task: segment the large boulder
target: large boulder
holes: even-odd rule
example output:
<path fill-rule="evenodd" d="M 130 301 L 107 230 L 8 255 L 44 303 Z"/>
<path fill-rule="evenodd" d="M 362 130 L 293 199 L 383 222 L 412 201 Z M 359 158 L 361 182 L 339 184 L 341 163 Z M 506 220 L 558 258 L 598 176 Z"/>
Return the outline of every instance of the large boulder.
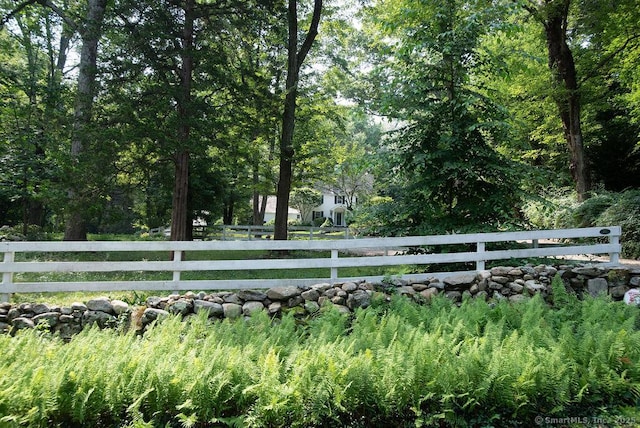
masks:
<path fill-rule="evenodd" d="M 192 312 L 193 308 L 193 301 L 189 299 L 184 298 L 180 298 L 168 306 L 168 310 L 170 313 L 177 314 L 184 316 Z"/>
<path fill-rule="evenodd" d="M 239 298 L 243 300 L 244 301 L 259 301 L 261 302 L 267 299 L 267 294 L 262 291 L 252 290 L 240 290 L 237 294 Z"/>
<path fill-rule="evenodd" d="M 312 289 L 305 291 L 301 293 L 301 297 L 306 301 L 318 301 L 318 300 L 320 296 L 321 295 L 319 290 L 315 289 L 312 288 Z"/>
<path fill-rule="evenodd" d="M 346 302 L 347 307 L 352 310 L 359 308 L 365 308 L 369 306 L 371 302 L 371 295 L 367 291 L 363 290 L 357 290 L 352 293 L 348 295 Z"/>
<path fill-rule="evenodd" d="M 32 328 L 36 327 L 34 322 L 31 318 L 23 317 L 18 317 L 12 320 L 13 331 L 24 329 Z"/>
<path fill-rule="evenodd" d="M 265 308 L 262 302 L 258 301 L 246 301 L 242 307 L 242 313 L 246 316 L 251 316 L 253 313 L 261 311 L 265 309 Z"/>
<path fill-rule="evenodd" d="M 42 323 L 46 323 L 49 327 L 53 327 L 58 324 L 61 314 L 57 312 L 44 312 L 46 313 L 41 313 L 33 317 L 33 321 L 36 325 Z"/>
<path fill-rule="evenodd" d="M 275 301 L 283 301 L 291 299 L 289 298 L 295 297 L 301 294 L 301 290 L 296 286 L 283 286 L 279 287 L 270 288 L 267 292 L 267 296 L 270 300 Z"/>
<path fill-rule="evenodd" d="M 438 289 L 434 287 L 431 287 L 424 290 L 419 293 L 421 297 L 427 300 L 425 301 L 430 301 L 433 297 L 438 295 Z"/>
<path fill-rule="evenodd" d="M 100 297 L 102 298 L 98 298 L 90 300 L 86 303 L 86 306 L 89 311 L 96 311 L 103 312 L 109 314 L 115 314 L 114 308 L 109 299 L 105 297 Z"/>
<path fill-rule="evenodd" d="M 73 302 L 70 307 L 73 313 L 74 312 L 84 312 L 89 309 L 88 308 L 84 303 L 80 302 Z"/>
<path fill-rule="evenodd" d="M 222 304 L 217 303 L 203 300 L 194 300 L 194 313 L 198 314 L 205 311 L 208 315 L 208 317 L 218 317 L 223 316 L 224 312 Z"/>
<path fill-rule="evenodd" d="M 467 274 L 461 274 L 448 277 L 443 280 L 445 286 L 445 290 L 452 290 L 469 289 L 476 279 L 476 273 L 469 273 Z"/>
<path fill-rule="evenodd" d="M 141 319 L 141 323 L 144 325 L 148 324 L 155 320 L 160 321 L 166 318 L 170 315 L 167 311 L 161 309 L 153 308 L 146 308 L 143 313 Z"/>
<path fill-rule="evenodd" d="M 341 287 L 342 290 L 346 292 L 352 292 L 358 289 L 358 286 L 353 282 L 345 282 Z"/>
<path fill-rule="evenodd" d="M 590 294 L 595 297 L 601 294 L 607 294 L 608 290 L 608 281 L 604 278 L 594 278 L 587 280 L 587 289 Z"/>
<path fill-rule="evenodd" d="M 243 308 L 241 305 L 233 303 L 226 303 L 222 304 L 224 316 L 226 318 L 233 319 L 241 317 L 243 313 Z"/>
<path fill-rule="evenodd" d="M 52 312 L 52 311 L 48 305 L 40 303 L 36 303 L 38 304 L 33 304 L 31 308 L 31 311 L 36 315 Z"/>
<path fill-rule="evenodd" d="M 541 292 L 546 291 L 546 287 L 541 283 L 535 280 L 529 280 L 525 281 L 524 287 L 530 295 L 533 295 Z"/>
<path fill-rule="evenodd" d="M 82 318 L 82 325 L 84 326 L 96 324 L 101 328 L 104 328 L 115 322 L 116 320 L 115 316 L 105 312 L 96 310 L 88 310 L 83 313 Z"/>
<path fill-rule="evenodd" d="M 129 311 L 129 306 L 126 302 L 119 300 L 112 300 L 111 302 L 114 312 L 116 315 L 120 315 Z"/>

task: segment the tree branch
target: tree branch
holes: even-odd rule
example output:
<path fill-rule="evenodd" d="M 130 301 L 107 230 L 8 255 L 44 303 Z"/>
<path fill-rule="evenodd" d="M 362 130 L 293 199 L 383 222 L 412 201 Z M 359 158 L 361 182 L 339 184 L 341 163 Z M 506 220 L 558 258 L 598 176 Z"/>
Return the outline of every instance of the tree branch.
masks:
<path fill-rule="evenodd" d="M 308 31 L 304 41 L 297 56 L 297 67 L 298 71 L 299 71 L 318 33 L 318 28 L 321 15 L 322 7 L 322 0 L 314 0 L 314 8 L 312 20 Z"/>
<path fill-rule="evenodd" d="M 16 8 L 11 11 L 4 17 L 0 21 L 0 28 L 1 28 L 11 19 L 27 7 L 38 2 L 40 0 L 26 0 L 17 6 Z"/>
<path fill-rule="evenodd" d="M 50 9 L 56 14 L 74 31 L 78 32 L 82 35 L 82 31 L 81 27 L 77 23 L 77 22 L 70 18 L 68 14 L 56 5 L 50 0 L 35 0 L 41 5 Z"/>
<path fill-rule="evenodd" d="M 640 33 L 631 36 L 617 49 L 607 55 L 594 67 L 593 67 L 589 73 L 586 73 L 584 77 L 579 80 L 581 85 L 591 78 L 598 75 L 600 73 L 600 69 L 604 66 L 616 56 L 622 52 L 634 41 L 640 39 Z"/>
<path fill-rule="evenodd" d="M 537 5 L 533 5 L 530 1 L 528 5 L 527 2 L 523 2 L 521 5 L 522 8 L 529 13 L 532 18 L 539 22 L 544 23 L 545 19 L 541 16 L 540 11 Z M 514 0 L 515 3 L 518 3 L 518 0 Z"/>

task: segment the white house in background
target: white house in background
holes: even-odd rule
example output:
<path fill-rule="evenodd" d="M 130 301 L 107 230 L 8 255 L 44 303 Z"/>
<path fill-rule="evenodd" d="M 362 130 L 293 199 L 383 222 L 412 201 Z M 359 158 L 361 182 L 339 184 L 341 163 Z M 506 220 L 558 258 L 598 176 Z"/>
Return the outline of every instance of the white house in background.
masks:
<path fill-rule="evenodd" d="M 346 226 L 346 213 L 348 210 L 347 205 L 345 200 L 345 196 L 339 195 L 330 191 L 324 191 L 322 197 L 322 204 L 314 208 L 311 213 L 312 218 L 307 220 L 313 221 L 319 218 L 329 218 L 333 221 L 333 226 L 338 227 Z"/>
<path fill-rule="evenodd" d="M 291 207 L 288 208 L 288 220 L 299 220 L 305 222 L 311 222 L 319 218 L 330 218 L 336 227 L 346 226 L 346 212 L 348 211 L 344 196 L 337 195 L 330 191 L 324 191 L 322 198 L 322 203 L 314 208 L 310 213 L 311 218 L 302 219 L 300 211 Z M 277 198 L 275 195 L 267 196 L 267 202 L 264 215 L 264 222 L 266 223 L 275 220 Z"/>
<path fill-rule="evenodd" d="M 267 196 L 267 203 L 265 208 L 264 219 L 265 224 L 270 221 L 275 220 L 277 197 L 273 195 L 271 196 Z M 288 220 L 300 220 L 301 218 L 300 212 L 296 209 L 289 207 L 288 210 Z M 261 202 L 261 196 L 259 202 Z"/>

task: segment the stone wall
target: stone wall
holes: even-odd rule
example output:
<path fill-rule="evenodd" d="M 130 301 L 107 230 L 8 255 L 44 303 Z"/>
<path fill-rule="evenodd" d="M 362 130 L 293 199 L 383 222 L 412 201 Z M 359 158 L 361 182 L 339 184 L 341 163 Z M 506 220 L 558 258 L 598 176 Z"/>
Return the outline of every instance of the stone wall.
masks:
<path fill-rule="evenodd" d="M 507 299 L 512 302 L 521 301 L 540 293 L 546 300 L 551 294 L 551 282 L 556 275 L 560 275 L 568 291 L 579 296 L 609 294 L 613 300 L 621 300 L 629 289 L 640 287 L 640 270 L 622 267 L 608 268 L 591 265 L 568 266 L 527 265 L 519 267 L 497 267 L 477 273 L 453 275 L 442 280 L 434 278 L 422 281 L 409 281 L 394 279 L 380 283 L 371 283 L 363 281 L 335 284 L 321 283 L 308 287 L 288 286 L 276 287 L 266 290 L 243 290 L 232 292 L 198 293 L 188 292 L 182 295 L 176 294 L 165 297 L 149 297 L 144 305 L 133 307 L 122 301 L 104 297 L 62 307 L 53 305 L 24 303 L 16 305 L 0 302 L 0 331 L 12 333 L 24 328 L 40 328 L 58 333 L 64 338 L 69 338 L 87 326 L 96 324 L 101 328 L 134 328 L 142 332 L 151 323 L 173 314 L 178 314 L 185 318 L 205 312 L 209 318 L 215 319 L 247 317 L 257 311 L 265 311 L 272 316 L 279 316 L 285 311 L 292 311 L 301 315 L 313 314 L 325 305 L 332 304 L 341 312 L 350 313 L 356 309 L 368 307 L 376 293 L 379 297 L 389 299 L 392 294 L 401 294 L 420 302 L 427 302 L 439 293 L 459 303 L 465 296 L 497 301 Z"/>

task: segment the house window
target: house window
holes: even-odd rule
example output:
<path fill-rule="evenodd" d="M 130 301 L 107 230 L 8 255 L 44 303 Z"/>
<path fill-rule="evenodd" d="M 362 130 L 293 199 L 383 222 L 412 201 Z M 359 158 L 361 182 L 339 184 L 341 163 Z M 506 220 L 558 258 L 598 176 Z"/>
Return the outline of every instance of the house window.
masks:
<path fill-rule="evenodd" d="M 323 218 L 324 216 L 324 215 L 323 211 L 313 211 L 312 215 L 312 219 L 314 220 L 318 218 Z"/>
<path fill-rule="evenodd" d="M 340 204 L 344 204 L 345 202 L 345 198 L 344 196 L 340 196 L 336 195 L 335 197 L 335 201 L 334 202 L 336 205 Z"/>

